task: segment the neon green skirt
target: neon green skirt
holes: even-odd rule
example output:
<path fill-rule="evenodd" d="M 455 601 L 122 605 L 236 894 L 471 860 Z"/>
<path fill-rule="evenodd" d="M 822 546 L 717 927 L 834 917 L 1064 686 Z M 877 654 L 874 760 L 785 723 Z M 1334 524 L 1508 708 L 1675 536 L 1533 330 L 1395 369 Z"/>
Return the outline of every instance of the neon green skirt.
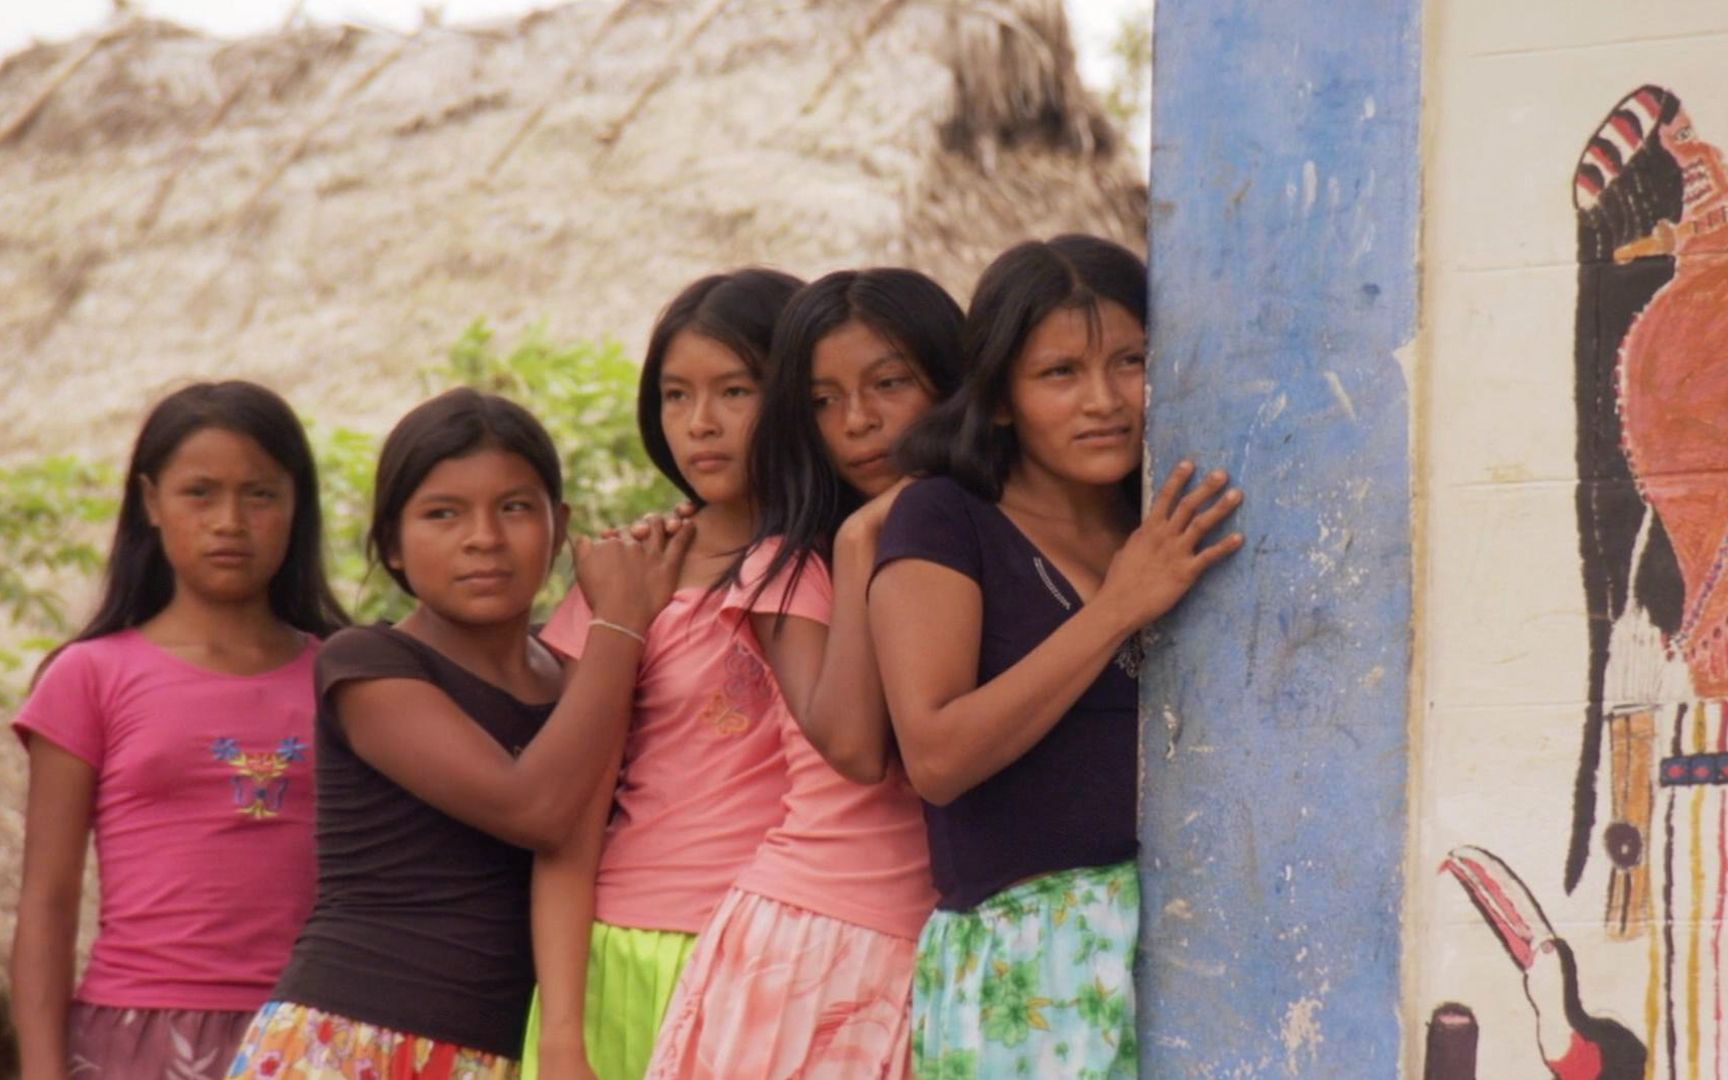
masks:
<path fill-rule="evenodd" d="M 652 1056 L 655 1040 L 682 971 L 692 951 L 696 937 L 687 933 L 617 927 L 598 921 L 593 924 L 584 1009 L 584 1035 L 589 1061 L 599 1080 L 642 1080 Z M 521 1080 L 537 1080 L 540 1007 L 537 992 L 530 1009 L 521 1066 Z"/>

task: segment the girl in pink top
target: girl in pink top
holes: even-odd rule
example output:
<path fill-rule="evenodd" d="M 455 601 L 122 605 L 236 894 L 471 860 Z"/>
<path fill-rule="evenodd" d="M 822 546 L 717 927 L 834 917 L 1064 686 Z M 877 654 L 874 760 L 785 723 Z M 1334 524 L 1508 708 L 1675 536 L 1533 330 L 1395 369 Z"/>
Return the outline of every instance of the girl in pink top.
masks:
<path fill-rule="evenodd" d="M 791 708 L 779 712 L 790 778 L 785 821 L 773 830 L 707 925 L 679 986 L 649 1074 L 655 1080 L 750 1077 L 764 1080 L 910 1076 L 909 1017 L 916 939 L 935 901 L 921 804 L 892 751 L 887 711 L 872 649 L 864 601 L 879 529 L 903 481 L 888 454 L 898 435 L 960 382 L 962 311 L 938 284 L 909 269 L 833 273 L 800 291 L 783 314 L 774 337 L 761 426 L 751 457 L 761 510 L 758 537 L 727 600 L 727 609 L 750 616 L 751 644 L 761 648 Z"/>
<path fill-rule="evenodd" d="M 31 758 L 25 858 L 12 960 L 13 1008 L 26 1079 L 165 1076 L 190 1079 L 223 1076 L 243 1029 L 276 980 L 313 898 L 312 667 L 317 641 L 347 622 L 325 580 L 316 474 L 302 428 L 285 402 L 261 386 L 233 381 L 189 386 L 161 401 L 146 419 L 132 453 L 100 607 L 88 625 L 45 664 L 14 725 Z M 93 830 L 100 869 L 101 925 L 83 981 L 73 990 L 73 960 L 86 839 Z"/>
<path fill-rule="evenodd" d="M 760 400 L 759 382 L 775 320 L 800 283 L 783 273 L 754 269 L 703 278 L 685 289 L 660 316 L 644 362 L 639 393 L 639 423 L 650 457 L 699 507 L 689 525 L 696 530 L 675 595 L 648 628 L 610 822 L 596 869 L 555 853 L 536 862 L 533 905 L 535 954 L 541 990 L 524 1051 L 524 1076 L 640 1080 L 662 1016 L 695 937 L 770 828 L 780 822 L 787 778 L 775 708 L 780 694 L 746 628 L 722 611 L 735 562 L 757 528 L 748 461 Z M 543 641 L 576 656 L 593 617 L 579 589 L 569 595 L 541 634 Z"/>

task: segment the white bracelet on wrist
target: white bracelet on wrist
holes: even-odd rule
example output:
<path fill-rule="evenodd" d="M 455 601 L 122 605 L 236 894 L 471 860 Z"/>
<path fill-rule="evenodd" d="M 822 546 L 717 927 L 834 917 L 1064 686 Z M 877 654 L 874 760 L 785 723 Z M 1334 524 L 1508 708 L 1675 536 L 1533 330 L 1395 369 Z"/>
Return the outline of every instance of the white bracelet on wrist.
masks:
<path fill-rule="evenodd" d="M 624 625 L 608 620 L 593 616 L 590 621 L 590 626 L 608 629 L 627 636 L 644 645 L 647 643 L 644 635 Z"/>

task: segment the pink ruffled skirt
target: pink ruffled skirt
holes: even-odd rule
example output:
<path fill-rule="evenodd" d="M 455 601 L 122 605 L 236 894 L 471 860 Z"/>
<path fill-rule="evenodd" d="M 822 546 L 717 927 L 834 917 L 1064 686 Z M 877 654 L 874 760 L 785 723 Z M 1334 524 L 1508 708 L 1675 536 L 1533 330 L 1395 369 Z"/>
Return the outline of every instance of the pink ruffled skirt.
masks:
<path fill-rule="evenodd" d="M 910 1076 L 910 1007 L 916 943 L 733 888 L 724 899 L 701 935 L 671 1002 L 648 1073 L 649 1080 L 734 1080 L 743 1076 L 765 1080 L 907 1080 Z"/>

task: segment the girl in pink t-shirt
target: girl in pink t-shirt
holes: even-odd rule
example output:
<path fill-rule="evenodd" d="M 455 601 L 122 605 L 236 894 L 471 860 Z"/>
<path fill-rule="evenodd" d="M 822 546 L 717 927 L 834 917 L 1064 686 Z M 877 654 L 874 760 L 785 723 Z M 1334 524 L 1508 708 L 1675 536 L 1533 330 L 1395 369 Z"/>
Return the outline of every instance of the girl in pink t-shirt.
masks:
<path fill-rule="evenodd" d="M 234 381 L 191 385 L 165 398 L 148 416 L 133 448 L 100 607 L 88 625 L 46 663 L 13 725 L 30 753 L 24 870 L 12 958 L 14 1014 L 26 1078 L 166 1076 L 213 1079 L 224 1074 L 241 1032 L 286 962 L 313 893 L 312 776 L 313 657 L 319 640 L 347 622 L 325 581 L 315 468 L 302 428 L 286 403 L 262 386 Z M 83 981 L 73 987 L 74 952 L 85 849 L 93 831 L 100 871 L 100 928 Z"/>
<path fill-rule="evenodd" d="M 733 567 L 757 527 L 748 463 L 760 398 L 759 382 L 776 317 L 800 283 L 784 273 L 751 269 L 702 278 L 682 291 L 659 317 L 643 365 L 638 402 L 641 433 L 654 463 L 698 505 L 693 521 L 696 532 L 676 594 L 648 629 L 611 818 L 597 866 L 561 854 L 541 858 L 535 867 L 534 930 L 540 993 L 524 1051 L 524 1075 L 639 1080 L 645 1070 L 662 1016 L 695 937 L 771 827 L 779 823 L 788 779 L 775 710 L 779 693 L 745 626 L 722 612 Z M 573 590 L 542 632 L 543 639 L 570 655 L 580 654 L 591 615 L 581 590 Z"/>
<path fill-rule="evenodd" d="M 921 804 L 892 751 L 887 710 L 868 630 L 864 595 L 875 557 L 875 537 L 903 480 L 888 455 L 899 434 L 961 381 L 961 310 L 939 285 L 913 270 L 878 269 L 830 274 L 794 296 L 775 331 L 759 436 L 751 451 L 762 520 L 727 607 L 750 616 L 752 645 L 761 648 L 791 708 L 779 712 L 790 776 L 785 821 L 772 830 L 704 930 L 676 994 L 649 1073 L 651 1078 L 893 1078 L 910 1076 L 909 1019 L 916 939 L 935 901 Z"/>

